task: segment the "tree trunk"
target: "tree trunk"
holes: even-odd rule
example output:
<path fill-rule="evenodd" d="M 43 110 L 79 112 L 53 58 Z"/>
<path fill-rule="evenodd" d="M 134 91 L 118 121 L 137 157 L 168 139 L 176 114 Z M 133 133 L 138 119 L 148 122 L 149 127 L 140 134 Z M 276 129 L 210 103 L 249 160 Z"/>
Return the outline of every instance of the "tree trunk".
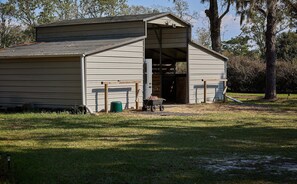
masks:
<path fill-rule="evenodd" d="M 276 97 L 276 27 L 277 21 L 276 17 L 277 5 L 277 0 L 267 0 L 267 20 L 266 41 L 266 82 L 265 99 L 275 99 Z"/>
<path fill-rule="evenodd" d="M 206 10 L 205 12 L 210 21 L 210 29 L 211 35 L 212 49 L 217 52 L 221 53 L 221 30 L 220 25 L 221 27 L 221 21 L 219 17 L 218 6 L 217 0 L 211 0 L 209 1 L 210 5 L 209 10 Z"/>

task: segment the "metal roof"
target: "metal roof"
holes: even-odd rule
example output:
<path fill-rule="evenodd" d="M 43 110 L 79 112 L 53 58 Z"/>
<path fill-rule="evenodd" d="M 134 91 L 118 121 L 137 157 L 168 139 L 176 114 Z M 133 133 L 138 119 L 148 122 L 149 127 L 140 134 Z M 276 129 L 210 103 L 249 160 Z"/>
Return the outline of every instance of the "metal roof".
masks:
<path fill-rule="evenodd" d="M 145 19 L 158 15 L 162 15 L 165 13 L 156 13 L 152 14 L 147 14 L 133 15 L 117 16 L 109 17 L 91 18 L 76 19 L 70 20 L 66 20 L 40 25 L 36 27 L 48 27 L 59 26 L 72 25 L 91 24 L 107 23 L 120 22 L 140 21 L 142 21 Z"/>
<path fill-rule="evenodd" d="M 0 49 L 0 58 L 14 58 L 23 57 L 21 58 L 30 57 L 48 57 L 71 56 L 76 56 L 89 55 L 100 52 L 117 47 L 138 41 L 142 40 L 146 37 L 134 37 L 132 38 L 110 39 L 91 40 L 77 41 L 50 42 L 39 42 L 21 45 L 9 48 Z"/>
<path fill-rule="evenodd" d="M 117 16 L 109 17 L 91 18 L 75 19 L 71 20 L 67 20 L 59 21 L 47 24 L 43 24 L 38 26 L 36 26 L 36 28 L 47 27 L 66 26 L 73 25 L 92 24 L 110 23 L 123 22 L 143 21 L 147 21 L 159 18 L 165 16 L 170 16 L 175 19 L 186 25 L 190 25 L 189 23 L 181 19 L 170 13 L 154 13 L 150 14 L 145 14 L 133 15 Z"/>
<path fill-rule="evenodd" d="M 41 42 L 21 45 L 9 48 L 0 49 L 0 58 L 31 57 L 46 57 L 69 56 L 76 56 L 87 55 L 106 50 L 116 47 L 134 42 L 145 38 L 147 37 L 144 36 L 135 38 L 127 37 L 129 38 L 111 39 L 89 40 L 76 41 L 46 42 Z M 87 19 L 82 19 L 68 20 L 51 23 L 38 26 L 39 27 L 52 27 L 59 26 L 76 25 L 89 24 L 110 23 L 136 21 L 148 21 L 157 19 L 165 16 L 169 16 L 174 19 L 186 25 L 190 26 L 190 24 L 182 20 L 174 15 L 170 13 L 154 13 L 152 14 L 128 15 L 124 16 L 106 17 Z M 228 58 L 219 53 L 216 52 L 197 43 L 190 39 L 190 43 L 191 43 L 207 53 L 212 54 L 221 59 L 228 62 Z"/>

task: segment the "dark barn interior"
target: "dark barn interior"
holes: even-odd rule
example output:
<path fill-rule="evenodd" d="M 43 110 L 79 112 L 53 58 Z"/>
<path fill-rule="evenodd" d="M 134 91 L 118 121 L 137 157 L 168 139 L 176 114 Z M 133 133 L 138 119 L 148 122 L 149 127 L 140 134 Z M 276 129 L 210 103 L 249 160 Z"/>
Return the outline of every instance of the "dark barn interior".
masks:
<path fill-rule="evenodd" d="M 173 20 L 165 20 L 166 24 L 161 24 L 157 21 L 153 21 L 148 23 L 147 28 L 147 37 L 145 41 L 145 59 L 152 59 L 152 85 L 153 91 L 152 95 L 161 97 L 166 99 L 166 103 L 188 103 L 188 73 L 187 69 L 188 51 L 188 42 L 190 34 L 189 27 Z"/>
<path fill-rule="evenodd" d="M 153 61 L 153 96 L 159 96 L 165 98 L 167 103 L 186 103 L 187 89 L 186 91 L 187 85 L 187 48 L 162 48 L 161 57 L 160 56 L 160 50 L 156 49 L 146 49 L 146 58 L 151 58 Z"/>

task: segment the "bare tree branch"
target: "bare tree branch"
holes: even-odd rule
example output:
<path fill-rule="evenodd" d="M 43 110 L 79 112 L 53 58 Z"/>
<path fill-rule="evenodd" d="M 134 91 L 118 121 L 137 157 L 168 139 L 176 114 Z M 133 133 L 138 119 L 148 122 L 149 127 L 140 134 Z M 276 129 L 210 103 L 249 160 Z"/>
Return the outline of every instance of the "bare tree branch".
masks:
<path fill-rule="evenodd" d="M 231 0 L 228 0 L 227 5 L 227 7 L 223 14 L 219 17 L 219 20 L 222 20 L 223 17 L 224 19 L 224 17 L 230 10 L 231 4 Z"/>

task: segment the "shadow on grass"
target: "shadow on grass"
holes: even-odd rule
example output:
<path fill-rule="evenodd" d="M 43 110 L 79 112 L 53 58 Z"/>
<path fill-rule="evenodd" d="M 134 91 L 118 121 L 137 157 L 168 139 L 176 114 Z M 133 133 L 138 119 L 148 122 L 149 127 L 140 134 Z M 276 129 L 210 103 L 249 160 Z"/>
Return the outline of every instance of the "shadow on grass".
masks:
<path fill-rule="evenodd" d="M 23 126 L 21 130 L 52 128 L 58 129 L 54 132 L 46 135 L 37 131 L 27 139 L 39 141 L 43 146 L 43 150 L 39 147 L 27 149 L 19 147 L 11 147 L 10 150 L 16 150 L 10 152 L 13 160 L 13 169 L 16 180 L 20 183 L 215 183 L 219 182 L 226 183 L 247 181 L 251 183 L 260 182 L 293 182 L 297 179 L 294 172 L 281 173 L 276 175 L 268 172 L 260 166 L 256 171 L 249 171 L 243 170 L 236 173 L 214 173 L 203 168 L 199 158 L 206 158 L 210 160 L 216 158 L 225 158 L 235 154 L 244 156 L 253 155 L 272 155 L 291 158 L 297 160 L 296 154 L 297 150 L 297 130 L 293 128 L 274 128 L 253 126 L 248 119 L 243 119 L 239 124 L 232 126 L 197 127 L 193 125 L 208 121 L 214 124 L 221 124 L 220 120 L 186 119 L 194 126 L 190 127 L 184 126 L 180 118 L 152 119 L 136 119 L 124 120 L 120 117 L 114 117 L 113 123 L 107 122 L 110 117 L 94 118 L 86 119 L 80 116 L 70 116 L 73 118 L 65 117 L 50 118 L 46 119 L 37 117 L 20 119 L 9 119 L 8 125 L 14 122 L 16 127 L 20 124 L 31 124 L 31 126 Z M 66 143 L 84 140 L 107 143 L 117 141 L 124 141 L 125 143 L 110 148 L 100 147 L 90 149 L 84 148 L 48 148 L 45 144 L 54 141 Z M 118 135 L 100 134 L 89 134 L 86 129 L 99 130 L 103 128 L 119 129 L 127 128 L 139 131 L 138 133 L 123 133 Z M 81 129 L 82 133 L 66 135 L 63 129 Z M 1 141 L 8 141 L 7 145 L 0 146 L 0 151 L 8 147 L 10 141 L 19 141 L 12 137 Z M 158 133 L 140 134 L 146 130 L 158 130 Z M 171 122 L 181 122 L 176 124 Z"/>

